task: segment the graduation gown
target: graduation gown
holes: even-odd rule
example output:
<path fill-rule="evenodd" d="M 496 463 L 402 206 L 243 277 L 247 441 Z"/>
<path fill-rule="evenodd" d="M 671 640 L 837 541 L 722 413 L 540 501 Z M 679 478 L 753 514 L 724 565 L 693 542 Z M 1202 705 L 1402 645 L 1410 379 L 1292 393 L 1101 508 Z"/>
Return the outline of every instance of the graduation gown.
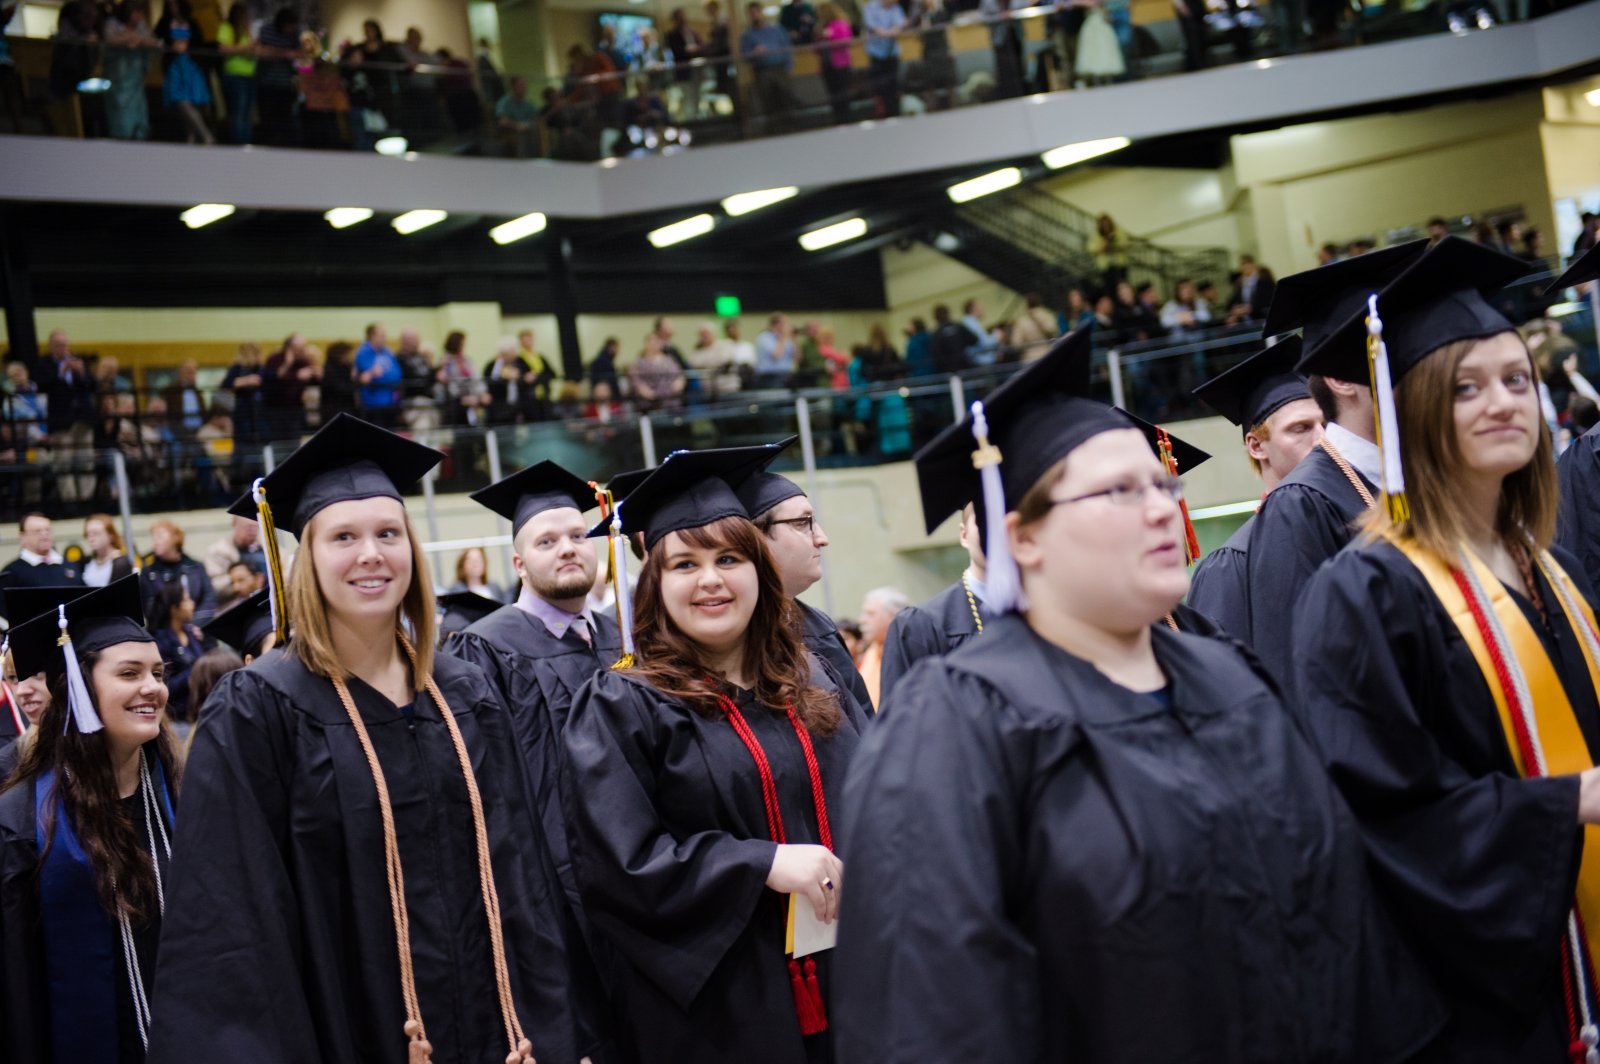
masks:
<path fill-rule="evenodd" d="M 594 611 L 593 646 L 570 630 L 558 639 L 540 619 L 511 604 L 479 620 L 445 644 L 444 651 L 481 668 L 508 709 L 540 821 L 539 839 L 564 891 L 575 1010 L 586 1055 L 605 1054 L 611 1023 L 604 1005 L 600 974 L 604 964 L 597 964 L 588 947 L 589 936 L 573 876 L 560 797 L 561 736 L 575 694 L 592 676 L 611 667 L 622 653 L 618 623 L 603 611 Z"/>
<path fill-rule="evenodd" d="M 225 676 L 211 694 L 187 764 L 153 1003 L 152 1064 L 186 1064 L 193 1061 L 401 1064 L 407 1059 L 403 1003 L 376 791 L 367 761 L 330 680 L 314 675 L 283 649 Z M 357 678 L 347 682 L 386 777 L 404 873 L 417 991 L 435 1064 L 502 1064 L 507 1052 L 479 878 L 470 806 L 459 762 L 437 705 L 422 691 L 407 714 Z M 555 875 L 545 863 L 507 712 L 478 668 L 441 654 L 433 670 L 469 752 L 484 808 L 513 993 L 522 1026 L 541 1062 L 577 1061 L 575 1026 L 567 1002 L 565 950 Z"/>
<path fill-rule="evenodd" d="M 1571 443 L 1557 464 L 1560 490 L 1556 542 L 1578 559 L 1592 587 L 1600 587 L 1600 432 L 1592 430 Z"/>
<path fill-rule="evenodd" d="M 1288 686 L 1294 642 L 1292 627 L 1295 604 L 1313 573 L 1355 537 L 1354 523 L 1366 510 L 1365 503 L 1326 451 L 1319 445 L 1268 495 L 1252 521 L 1246 556 L 1249 631 L 1230 633 L 1248 644 L 1281 685 Z M 1380 490 L 1368 483 L 1368 489 L 1376 499 Z"/>
<path fill-rule="evenodd" d="M 1224 631 L 1241 640 L 1250 639 L 1250 623 L 1247 562 L 1249 541 L 1255 516 L 1253 515 L 1222 544 L 1202 559 L 1192 574 L 1187 604 L 1211 619 Z"/>
<path fill-rule="evenodd" d="M 1227 642 L 1153 628 L 1154 651 L 1169 681 L 1166 700 L 1125 689 L 1008 616 L 992 620 L 984 637 L 908 673 L 894 697 L 917 702 L 918 712 L 886 714 L 868 734 L 845 787 L 844 890 L 834 1014 L 841 1064 L 910 1064 L 928 1061 L 1324 1063 L 1368 1064 L 1407 1059 L 1432 1037 L 1441 1022 L 1440 1006 L 1379 905 L 1365 870 L 1358 828 L 1265 675 Z"/>
<path fill-rule="evenodd" d="M 819 660 L 841 691 L 854 698 L 863 713 L 870 715 L 872 711 L 870 695 L 835 623 L 827 614 L 795 598 L 794 603 L 800 613 L 802 628 L 802 639 L 805 645 Z"/>
<path fill-rule="evenodd" d="M 1312 578 L 1298 610 L 1301 635 L 1294 656 L 1297 711 L 1359 822 L 1378 884 L 1406 936 L 1428 965 L 1451 1006 L 1452 1020 L 1437 1059 L 1457 1063 L 1568 1060 L 1559 949 L 1579 870 L 1583 838 L 1577 820 L 1578 776 L 1519 779 L 1492 695 L 1471 652 L 1420 572 L 1393 545 L 1380 542 L 1344 551 Z M 1579 647 L 1550 588 L 1538 577 L 1555 635 L 1546 634 L 1528 602 L 1512 590 L 1550 653 L 1590 750 L 1600 750 L 1600 714 Z M 1557 558 L 1587 597 L 1590 591 L 1569 555 Z"/>
<path fill-rule="evenodd" d="M 831 1032 L 803 1038 L 799 1031 L 784 949 L 788 899 L 764 886 L 774 855 L 755 761 L 725 718 L 711 719 L 660 693 L 629 671 L 599 673 L 577 695 L 564 737 L 568 757 L 565 806 L 577 882 L 590 923 L 622 956 L 619 1009 L 640 1062 L 668 1064 L 805 1064 L 832 1060 Z M 801 746 L 785 715 L 759 706 L 747 694 L 736 700 L 770 762 L 788 843 L 819 843 L 811 784 Z M 812 737 L 831 823 L 838 824 L 844 772 L 866 722 L 848 697 L 840 698 L 844 719 L 833 737 Z M 816 956 L 824 1001 L 835 1002 L 830 951 Z M 821 665 L 813 667 L 813 683 L 833 689 Z"/>
<path fill-rule="evenodd" d="M 921 605 L 905 608 L 894 618 L 885 637 L 879 685 L 880 702 L 886 706 L 895 684 L 922 658 L 949 653 L 979 633 L 963 583 L 959 580 Z"/>

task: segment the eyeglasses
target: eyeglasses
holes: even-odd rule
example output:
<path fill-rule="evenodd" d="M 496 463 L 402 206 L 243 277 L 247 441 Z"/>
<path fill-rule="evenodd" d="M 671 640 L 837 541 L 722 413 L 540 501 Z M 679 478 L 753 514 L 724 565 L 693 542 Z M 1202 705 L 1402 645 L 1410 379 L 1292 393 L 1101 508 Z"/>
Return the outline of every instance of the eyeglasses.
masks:
<path fill-rule="evenodd" d="M 1175 502 L 1183 499 L 1184 489 L 1181 479 L 1176 476 L 1164 476 L 1142 485 L 1120 484 L 1104 490 L 1067 498 L 1050 500 L 1050 507 L 1099 498 L 1103 498 L 1114 505 L 1130 508 L 1141 505 L 1151 488 Z"/>
<path fill-rule="evenodd" d="M 787 525 L 792 527 L 798 532 L 808 537 L 814 535 L 816 525 L 814 514 L 790 519 L 774 520 L 767 522 L 766 527 L 769 531 L 773 525 Z"/>

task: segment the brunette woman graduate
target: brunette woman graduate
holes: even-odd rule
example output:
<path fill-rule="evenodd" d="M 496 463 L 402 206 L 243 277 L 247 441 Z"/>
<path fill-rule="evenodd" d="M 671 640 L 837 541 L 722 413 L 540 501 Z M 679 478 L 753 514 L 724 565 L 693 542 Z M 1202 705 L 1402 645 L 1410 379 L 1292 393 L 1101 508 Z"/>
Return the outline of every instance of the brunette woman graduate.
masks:
<path fill-rule="evenodd" d="M 1452 1062 L 1598 1060 L 1592 935 L 1600 932 L 1600 833 L 1600 779 L 1593 753 L 1600 748 L 1600 659 L 1589 590 L 1571 556 L 1551 551 L 1557 492 L 1551 441 L 1540 415 L 1535 369 L 1522 339 L 1486 298 L 1528 269 L 1523 262 L 1456 238 L 1445 238 L 1384 287 L 1344 325 L 1344 336 L 1368 339 L 1380 420 L 1387 504 L 1375 508 L 1361 540 L 1326 564 L 1308 584 L 1297 609 L 1294 702 L 1359 820 L 1382 892 L 1448 998 L 1452 1018 L 1438 1058 Z M 1303 370 L 1352 377 L 1350 343 L 1308 349 Z"/>
<path fill-rule="evenodd" d="M 84 595 L 82 588 L 63 588 L 58 605 L 10 632 L 9 641 L 20 674 L 47 673 L 53 692 L 0 799 L 0 1058 L 18 1064 L 131 1064 L 145 1059 L 150 1026 L 157 944 L 166 904 L 179 764 L 164 714 L 168 695 L 154 638 L 144 629 L 137 578 L 130 576 Z"/>
<path fill-rule="evenodd" d="M 577 1061 L 554 873 L 540 858 L 539 830 L 507 712 L 478 668 L 433 652 L 435 612 L 425 561 L 400 496 L 441 459 L 440 453 L 342 414 L 329 422 L 232 509 L 237 514 L 260 512 L 280 630 L 287 639 L 246 668 L 227 674 L 210 693 L 188 765 L 192 785 L 182 809 L 158 974 L 159 1000 L 150 1056 L 165 1062 L 411 1061 L 482 1063 L 539 1060 Z M 274 517 L 302 543 L 285 595 L 280 597 Z"/>
<path fill-rule="evenodd" d="M 578 889 L 590 924 L 622 957 L 617 1010 L 641 1061 L 798 1064 L 832 1060 L 828 1013 L 836 1003 L 828 954 L 787 957 L 786 926 L 792 903 L 825 924 L 833 920 L 845 886 L 832 838 L 843 774 L 865 722 L 852 698 L 841 697 L 825 668 L 804 650 L 792 605 L 763 538 L 734 492 L 744 479 L 771 458 L 769 447 L 674 453 L 618 506 L 613 525 L 624 536 L 643 531 L 648 551 L 636 593 L 632 638 L 624 627 L 628 666 L 596 676 L 575 698 L 564 735 L 568 761 L 563 798 Z"/>
<path fill-rule="evenodd" d="M 900 683 L 857 757 L 845 790 L 844 850 L 850 885 L 843 901 L 834 1005 L 841 1062 L 881 1064 L 939 1061 L 1213 1062 L 1220 1064 L 1406 1061 L 1437 1032 L 1442 1011 L 1370 888 L 1356 825 L 1262 670 L 1231 642 L 1174 631 L 1163 620 L 1187 590 L 1179 483 L 1125 414 L 1081 397 L 1088 335 L 1077 332 L 992 394 L 920 459 L 981 485 L 988 513 L 989 632 L 943 657 L 919 662 Z"/>

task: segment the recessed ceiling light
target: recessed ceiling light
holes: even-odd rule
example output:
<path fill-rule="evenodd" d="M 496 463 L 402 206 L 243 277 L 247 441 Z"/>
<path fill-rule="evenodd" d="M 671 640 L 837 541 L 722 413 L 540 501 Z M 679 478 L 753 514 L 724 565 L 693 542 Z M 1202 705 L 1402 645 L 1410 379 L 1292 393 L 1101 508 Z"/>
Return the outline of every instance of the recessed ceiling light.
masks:
<path fill-rule="evenodd" d="M 379 154 L 387 156 L 400 156 L 406 153 L 408 146 L 407 138 L 400 136 L 389 136 L 377 140 L 374 145 L 374 150 Z"/>
<path fill-rule="evenodd" d="M 805 250 L 815 251 L 844 242 L 858 238 L 866 233 L 868 227 L 864 218 L 855 217 L 843 221 L 803 233 L 799 238 L 799 242 Z"/>
<path fill-rule="evenodd" d="M 1049 150 L 1041 154 L 1041 159 L 1047 167 L 1055 170 L 1126 148 L 1132 142 L 1126 137 L 1113 137 L 1068 144 Z"/>
<path fill-rule="evenodd" d="M 235 206 L 227 204 L 205 203 L 190 208 L 180 214 L 180 218 L 190 229 L 196 229 L 220 220 L 235 213 Z"/>
<path fill-rule="evenodd" d="M 326 221 L 334 228 L 341 229 L 358 224 L 370 219 L 374 213 L 373 209 L 362 207 L 337 207 L 327 211 L 324 216 Z"/>
<path fill-rule="evenodd" d="M 654 230 L 647 234 L 647 239 L 655 248 L 663 248 L 711 232 L 715 225 L 715 218 L 710 213 L 702 213 Z"/>
<path fill-rule="evenodd" d="M 496 226 L 489 230 L 489 235 L 497 244 L 504 245 L 523 239 L 543 231 L 547 225 L 547 216 L 539 212 L 532 212 Z"/>
<path fill-rule="evenodd" d="M 448 216 L 447 211 L 434 209 L 417 209 L 398 215 L 391 223 L 394 229 L 403 235 L 408 235 L 445 220 Z"/>
<path fill-rule="evenodd" d="M 1005 167 L 953 185 L 947 189 L 948 196 L 954 203 L 962 203 L 1019 185 L 1022 179 L 1021 170 L 1017 167 Z"/>
<path fill-rule="evenodd" d="M 740 216 L 794 197 L 799 193 L 798 187 L 788 186 L 734 194 L 723 199 L 721 204 L 725 212 L 731 216 Z"/>

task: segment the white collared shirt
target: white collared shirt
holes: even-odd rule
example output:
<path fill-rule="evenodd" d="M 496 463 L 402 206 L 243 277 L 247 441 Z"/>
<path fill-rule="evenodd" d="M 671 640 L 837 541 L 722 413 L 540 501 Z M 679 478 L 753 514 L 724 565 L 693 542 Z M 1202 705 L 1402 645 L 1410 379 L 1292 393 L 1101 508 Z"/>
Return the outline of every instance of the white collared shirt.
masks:
<path fill-rule="evenodd" d="M 1350 465 L 1373 486 L 1381 488 L 1383 481 L 1381 452 L 1376 444 L 1357 435 L 1334 422 L 1328 422 L 1323 433 Z"/>

